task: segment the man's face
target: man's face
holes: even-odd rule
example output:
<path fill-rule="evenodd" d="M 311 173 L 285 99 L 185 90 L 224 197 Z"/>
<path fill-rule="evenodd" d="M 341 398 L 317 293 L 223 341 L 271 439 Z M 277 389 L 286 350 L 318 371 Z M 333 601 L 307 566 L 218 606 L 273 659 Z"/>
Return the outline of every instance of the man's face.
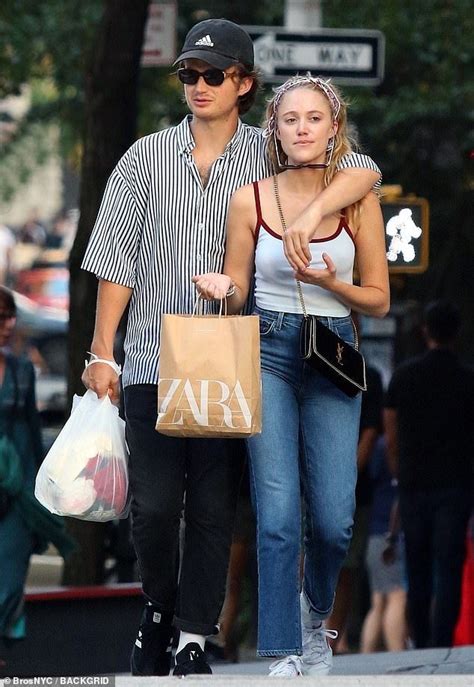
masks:
<path fill-rule="evenodd" d="M 236 67 L 232 66 L 224 70 L 217 70 L 211 65 L 200 60 L 192 59 L 184 61 L 185 68 L 204 74 L 209 70 L 224 72 L 225 77 L 221 85 L 209 85 L 201 75 L 196 84 L 183 85 L 186 101 L 192 113 L 195 118 L 209 121 L 227 117 L 233 112 L 238 110 L 238 98 L 246 93 L 252 86 L 252 79 L 248 77 L 241 78 Z"/>

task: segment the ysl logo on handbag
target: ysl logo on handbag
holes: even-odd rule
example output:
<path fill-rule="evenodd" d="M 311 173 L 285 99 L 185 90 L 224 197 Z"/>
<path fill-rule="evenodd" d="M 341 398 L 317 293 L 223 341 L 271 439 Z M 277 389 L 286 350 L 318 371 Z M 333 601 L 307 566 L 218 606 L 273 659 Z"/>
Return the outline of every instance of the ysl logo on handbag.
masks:
<path fill-rule="evenodd" d="M 342 344 L 338 343 L 337 344 L 336 357 L 338 365 L 343 365 L 342 358 L 344 347 Z"/>

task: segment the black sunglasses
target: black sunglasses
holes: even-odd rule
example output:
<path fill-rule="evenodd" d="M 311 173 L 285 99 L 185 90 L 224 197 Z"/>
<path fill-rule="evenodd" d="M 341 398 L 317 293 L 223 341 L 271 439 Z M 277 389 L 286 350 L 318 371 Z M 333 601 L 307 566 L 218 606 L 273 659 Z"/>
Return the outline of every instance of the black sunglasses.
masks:
<path fill-rule="evenodd" d="M 186 68 L 179 68 L 177 71 L 178 78 L 183 84 L 190 85 L 196 85 L 200 77 L 202 77 L 207 85 L 212 86 L 220 86 L 224 81 L 226 77 L 232 75 L 216 68 L 211 68 L 201 72 L 194 69 Z"/>

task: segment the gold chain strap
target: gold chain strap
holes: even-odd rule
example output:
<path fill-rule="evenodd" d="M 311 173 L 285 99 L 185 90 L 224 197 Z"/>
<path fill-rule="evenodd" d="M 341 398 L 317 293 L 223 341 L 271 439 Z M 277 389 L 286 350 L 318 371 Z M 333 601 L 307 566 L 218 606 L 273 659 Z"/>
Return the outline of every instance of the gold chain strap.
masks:
<path fill-rule="evenodd" d="M 279 213 L 283 231 L 283 233 L 287 233 L 287 225 L 283 214 L 279 192 L 279 188 L 278 184 L 277 175 L 273 175 L 273 179 L 274 193 Z M 298 279 L 296 282 L 299 298 L 304 318 L 307 319 L 308 317 L 303 294 L 301 283 Z M 359 344 L 358 333 L 352 318 L 351 318 L 354 334 L 354 346 L 356 350 L 358 350 Z"/>

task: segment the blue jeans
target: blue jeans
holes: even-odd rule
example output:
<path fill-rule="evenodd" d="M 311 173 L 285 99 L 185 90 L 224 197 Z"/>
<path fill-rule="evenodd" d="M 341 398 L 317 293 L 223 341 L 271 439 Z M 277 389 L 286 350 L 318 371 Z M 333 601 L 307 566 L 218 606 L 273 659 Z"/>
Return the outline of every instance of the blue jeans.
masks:
<path fill-rule="evenodd" d="M 359 427 L 361 395 L 350 399 L 332 383 L 301 360 L 299 353 L 299 335 L 302 316 L 258 309 L 254 312 L 260 316 L 261 352 L 263 395 L 263 433 L 248 439 L 250 461 L 252 496 L 257 519 L 257 536 L 259 583 L 258 641 L 257 652 L 260 656 L 302 655 L 302 636 L 300 611 L 301 487 L 303 487 L 305 510 L 305 556 L 303 589 L 316 616 L 324 620 L 331 612 L 337 580 L 350 542 L 355 503 L 356 457 Z M 349 317 L 320 319 L 348 343 L 353 343 L 353 327 Z"/>

